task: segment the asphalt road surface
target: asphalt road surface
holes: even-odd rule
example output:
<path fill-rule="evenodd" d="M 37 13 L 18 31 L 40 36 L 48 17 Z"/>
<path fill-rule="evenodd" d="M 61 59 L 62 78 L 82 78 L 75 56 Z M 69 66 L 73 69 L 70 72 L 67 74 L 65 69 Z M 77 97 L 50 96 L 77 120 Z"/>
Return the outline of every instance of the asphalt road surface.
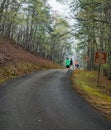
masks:
<path fill-rule="evenodd" d="M 95 110 L 82 98 L 72 89 L 72 86 L 70 81 L 70 77 L 71 73 L 67 72 L 65 71 L 67 70 L 47 70 L 43 71 L 40 71 L 36 73 L 32 73 L 28 75 L 20 77 L 10 81 L 0 84 L 0 130 L 111 130 L 111 123 L 107 121 Z"/>

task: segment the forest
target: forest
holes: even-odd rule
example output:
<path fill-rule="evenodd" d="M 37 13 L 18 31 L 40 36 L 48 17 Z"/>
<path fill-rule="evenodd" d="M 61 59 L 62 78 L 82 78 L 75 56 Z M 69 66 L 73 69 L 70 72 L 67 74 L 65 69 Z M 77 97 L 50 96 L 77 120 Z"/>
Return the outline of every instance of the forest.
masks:
<path fill-rule="evenodd" d="M 110 44 L 111 38 L 111 2 L 108 0 L 69 0 L 55 0 L 63 4 L 68 4 L 70 11 L 69 17 L 64 17 L 52 11 L 50 6 L 47 0 L 0 0 L 0 36 L 9 39 L 13 41 L 18 45 L 30 52 L 41 56 L 46 57 L 60 64 L 63 64 L 64 60 L 67 56 L 71 56 L 76 55 L 76 58 L 81 62 L 81 68 L 89 70 L 98 70 L 105 74 L 111 80 L 111 42 Z M 103 52 L 107 52 L 107 59 L 106 64 L 95 64 L 94 60 L 94 56 L 97 51 Z M 70 26 L 69 20 L 74 21 Z M 72 49 L 76 50 L 74 55 Z M 78 41 L 76 44 L 74 40 Z M 74 48 L 73 47 L 74 44 Z"/>
<path fill-rule="evenodd" d="M 107 76 L 108 76 L 109 79 L 111 79 L 111 42 L 110 44 L 111 38 L 111 2 L 108 0 L 77 0 L 75 5 L 75 1 L 72 1 L 71 6 L 71 8 L 72 12 L 76 11 L 76 14 L 77 15 L 71 16 L 77 20 L 77 24 L 73 27 L 75 27 L 75 36 L 79 41 L 79 43 L 77 45 L 76 52 L 79 52 L 81 56 L 81 60 L 83 64 L 84 67 L 88 70 L 96 70 L 100 71 Z M 106 64 L 95 64 L 94 60 L 95 52 L 103 52 L 107 53 L 107 59 Z"/>
<path fill-rule="evenodd" d="M 66 52 L 67 51 L 71 49 L 71 46 L 68 41 L 69 37 L 69 26 L 66 20 L 59 15 L 52 12 L 47 0 L 2 0 L 0 3 L 0 36 L 10 39 L 16 43 L 17 44 L 24 48 L 28 51 L 41 56 L 47 57 L 50 59 L 56 61 L 54 62 L 62 63 Z"/>

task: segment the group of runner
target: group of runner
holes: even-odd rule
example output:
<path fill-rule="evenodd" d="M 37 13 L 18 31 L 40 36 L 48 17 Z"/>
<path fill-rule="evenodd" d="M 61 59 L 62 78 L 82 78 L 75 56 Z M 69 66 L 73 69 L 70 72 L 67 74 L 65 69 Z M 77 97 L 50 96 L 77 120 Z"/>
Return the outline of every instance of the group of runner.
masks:
<path fill-rule="evenodd" d="M 65 62 L 66 67 L 68 70 L 71 69 L 73 70 L 75 66 L 76 71 L 79 67 L 79 64 L 77 60 L 74 62 L 73 61 L 71 57 L 71 59 L 67 58 Z M 74 65 L 74 66 L 73 67 L 73 65 Z"/>

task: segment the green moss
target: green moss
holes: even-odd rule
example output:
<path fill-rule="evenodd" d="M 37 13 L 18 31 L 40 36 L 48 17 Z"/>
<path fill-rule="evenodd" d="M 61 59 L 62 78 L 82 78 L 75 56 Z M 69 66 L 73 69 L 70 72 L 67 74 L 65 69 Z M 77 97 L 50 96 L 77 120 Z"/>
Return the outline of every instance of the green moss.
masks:
<path fill-rule="evenodd" d="M 105 94 L 101 93 L 96 89 L 89 87 L 91 86 L 86 86 L 82 84 L 81 88 L 82 86 L 82 88 L 87 94 L 91 96 L 95 96 L 102 99 L 107 101 L 110 102 L 111 102 L 111 97 Z"/>
<path fill-rule="evenodd" d="M 89 71 L 82 71 L 78 73 L 74 73 L 72 78 L 74 85 L 75 88 L 78 88 L 76 89 L 82 92 L 80 93 L 84 93 L 84 94 L 89 96 L 98 98 L 105 100 L 109 102 L 111 102 L 111 97 L 106 94 L 101 92 L 101 89 L 97 87 L 97 72 Z"/>

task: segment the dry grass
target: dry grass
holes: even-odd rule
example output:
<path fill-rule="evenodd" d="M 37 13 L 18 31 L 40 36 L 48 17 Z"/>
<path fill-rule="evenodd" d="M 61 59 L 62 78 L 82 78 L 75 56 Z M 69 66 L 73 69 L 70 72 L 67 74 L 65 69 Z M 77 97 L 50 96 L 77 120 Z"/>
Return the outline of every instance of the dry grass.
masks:
<path fill-rule="evenodd" d="M 17 76 L 23 75 L 30 72 L 39 70 L 43 69 L 60 68 L 61 68 L 61 66 L 46 58 L 38 56 L 36 56 L 28 52 L 19 46 L 15 45 L 17 44 L 12 43 L 5 39 L 1 38 L 0 39 L 0 82 L 2 82 L 12 78 L 15 78 Z"/>
<path fill-rule="evenodd" d="M 100 82 L 98 87 L 97 83 L 97 79 L 98 75 L 97 72 L 93 71 L 87 71 L 79 70 L 75 70 L 73 74 L 72 79 L 74 86 L 74 87 L 77 91 L 79 93 L 95 108 L 99 111 L 106 117 L 111 121 L 111 80 L 108 80 L 108 78 L 102 75 L 100 77 Z"/>

